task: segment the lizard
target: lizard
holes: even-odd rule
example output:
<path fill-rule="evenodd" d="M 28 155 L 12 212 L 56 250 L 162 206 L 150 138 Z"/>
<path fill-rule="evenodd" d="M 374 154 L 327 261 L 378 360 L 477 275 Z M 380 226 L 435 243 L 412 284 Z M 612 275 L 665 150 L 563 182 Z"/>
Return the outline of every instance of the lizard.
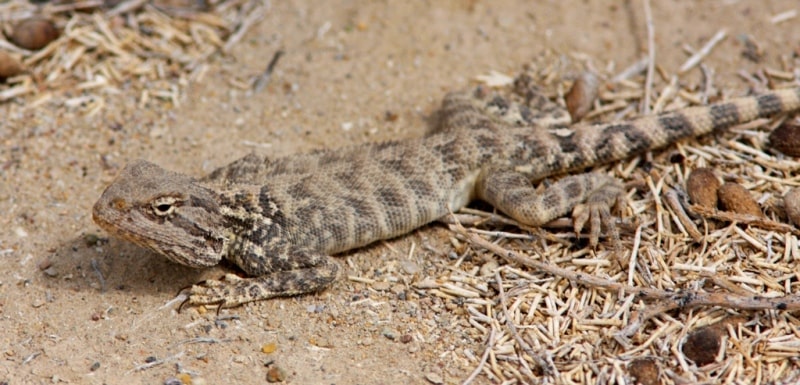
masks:
<path fill-rule="evenodd" d="M 524 225 L 539 226 L 572 212 L 576 233 L 588 224 L 591 245 L 596 245 L 602 226 L 614 233 L 610 210 L 625 193 L 621 183 L 607 174 L 582 170 L 664 147 L 684 138 L 704 135 L 757 119 L 800 110 L 800 88 L 789 88 L 703 105 L 617 122 L 596 124 L 547 122 L 526 106 L 499 98 L 478 98 L 471 92 L 448 93 L 441 104 L 441 129 L 424 137 L 352 145 L 334 149 L 325 149 L 273 159 L 250 154 L 199 179 L 170 170 L 144 160 L 135 160 L 126 165 L 93 206 L 93 220 L 109 233 L 156 252 L 177 263 L 193 267 L 212 267 L 225 259 L 237 265 L 247 276 L 230 275 L 189 286 L 184 304 L 231 307 L 258 300 L 316 292 L 328 287 L 338 276 L 338 266 L 332 255 L 404 234 L 459 210 L 473 200 L 483 200 Z M 554 176 L 565 176 L 542 190 L 533 184 Z"/>

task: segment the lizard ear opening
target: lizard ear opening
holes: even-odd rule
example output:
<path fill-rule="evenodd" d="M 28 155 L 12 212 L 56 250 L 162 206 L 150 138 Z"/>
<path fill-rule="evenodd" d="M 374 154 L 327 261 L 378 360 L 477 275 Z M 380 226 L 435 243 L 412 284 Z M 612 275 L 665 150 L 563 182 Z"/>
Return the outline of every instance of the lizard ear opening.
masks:
<path fill-rule="evenodd" d="M 178 202 L 178 198 L 167 196 L 155 199 L 152 203 L 152 208 L 155 215 L 160 216 L 167 216 L 173 213 Z"/>

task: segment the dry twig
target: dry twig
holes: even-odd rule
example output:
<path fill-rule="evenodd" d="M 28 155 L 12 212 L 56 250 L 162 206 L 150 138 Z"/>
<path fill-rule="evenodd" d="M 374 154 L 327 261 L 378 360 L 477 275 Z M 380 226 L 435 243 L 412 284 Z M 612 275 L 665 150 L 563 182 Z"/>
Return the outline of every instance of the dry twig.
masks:
<path fill-rule="evenodd" d="M 648 63 L 646 75 L 644 98 L 642 102 L 640 111 L 644 116 L 650 113 L 650 103 L 652 92 L 653 80 L 655 64 L 655 30 L 651 8 L 649 0 L 643 0 L 644 10 L 647 28 L 648 54 Z"/>
<path fill-rule="evenodd" d="M 777 297 L 745 296 L 719 292 L 708 292 L 687 290 L 681 291 L 672 291 L 648 287 L 636 287 L 562 268 L 549 263 L 541 262 L 509 250 L 488 241 L 476 234 L 469 233 L 463 226 L 456 224 L 453 229 L 473 244 L 489 250 L 510 262 L 526 266 L 590 287 L 606 289 L 624 294 L 633 294 L 641 297 L 646 300 L 655 300 L 662 301 L 667 308 L 678 308 L 685 309 L 703 306 L 715 306 L 743 310 L 774 310 L 795 311 L 800 310 L 800 294 Z"/>

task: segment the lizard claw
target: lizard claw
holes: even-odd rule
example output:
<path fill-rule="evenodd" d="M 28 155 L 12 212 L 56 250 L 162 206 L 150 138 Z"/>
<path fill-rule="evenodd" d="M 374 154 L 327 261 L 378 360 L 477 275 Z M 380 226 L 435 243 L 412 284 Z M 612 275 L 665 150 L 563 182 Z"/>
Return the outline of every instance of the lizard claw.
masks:
<path fill-rule="evenodd" d="M 614 217 L 611 213 L 611 207 L 623 207 L 623 202 L 622 195 L 615 197 L 609 202 L 605 199 L 591 200 L 585 203 L 576 205 L 572 212 L 574 230 L 576 235 L 580 235 L 584 227 L 588 222 L 589 234 L 589 242 L 592 247 L 597 246 L 602 228 L 606 228 L 616 248 L 620 246 L 620 238 Z"/>
<path fill-rule="evenodd" d="M 182 292 L 187 291 L 187 298 L 180 305 L 178 311 L 181 312 L 185 306 L 200 305 L 217 305 L 217 314 L 222 308 L 235 306 L 241 303 L 236 300 L 237 296 L 234 289 L 239 282 L 244 281 L 244 279 L 234 274 L 226 274 L 221 280 L 205 280 L 189 287 L 183 289 Z"/>

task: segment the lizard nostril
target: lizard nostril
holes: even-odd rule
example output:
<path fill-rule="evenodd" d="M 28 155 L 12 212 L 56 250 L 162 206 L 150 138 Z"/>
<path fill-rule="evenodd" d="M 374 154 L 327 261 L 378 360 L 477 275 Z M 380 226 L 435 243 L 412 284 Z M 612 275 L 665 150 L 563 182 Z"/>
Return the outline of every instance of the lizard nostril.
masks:
<path fill-rule="evenodd" d="M 128 205 L 124 198 L 114 198 L 109 204 L 110 207 L 117 210 L 124 210 Z"/>

